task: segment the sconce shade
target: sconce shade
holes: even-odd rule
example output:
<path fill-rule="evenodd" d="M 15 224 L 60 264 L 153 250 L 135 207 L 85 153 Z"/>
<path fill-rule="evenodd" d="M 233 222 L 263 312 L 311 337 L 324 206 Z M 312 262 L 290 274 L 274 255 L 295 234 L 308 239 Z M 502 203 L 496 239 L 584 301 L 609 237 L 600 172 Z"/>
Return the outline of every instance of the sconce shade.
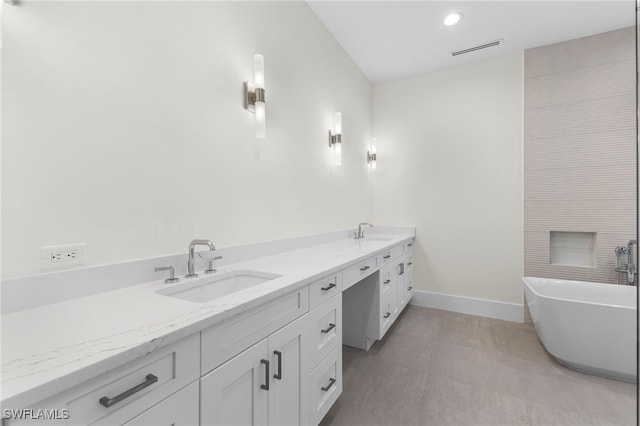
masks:
<path fill-rule="evenodd" d="M 266 118 L 265 87 L 264 59 L 261 54 L 255 54 L 253 59 L 254 61 L 254 80 L 253 84 L 249 82 L 244 82 L 244 108 L 255 114 L 255 124 L 256 138 L 266 138 Z"/>
<path fill-rule="evenodd" d="M 265 102 L 255 102 L 256 134 L 256 138 L 266 138 L 266 119 Z"/>
<path fill-rule="evenodd" d="M 259 54 L 254 54 L 254 85 L 256 89 L 261 88 L 259 89 L 264 89 L 265 80 L 264 73 L 264 59 L 263 55 Z"/>
<path fill-rule="evenodd" d="M 334 128 L 333 132 L 329 129 L 329 145 L 333 151 L 333 162 L 335 166 L 342 166 L 342 143 L 341 139 L 342 133 L 342 115 L 340 112 L 336 112 L 334 118 Z"/>

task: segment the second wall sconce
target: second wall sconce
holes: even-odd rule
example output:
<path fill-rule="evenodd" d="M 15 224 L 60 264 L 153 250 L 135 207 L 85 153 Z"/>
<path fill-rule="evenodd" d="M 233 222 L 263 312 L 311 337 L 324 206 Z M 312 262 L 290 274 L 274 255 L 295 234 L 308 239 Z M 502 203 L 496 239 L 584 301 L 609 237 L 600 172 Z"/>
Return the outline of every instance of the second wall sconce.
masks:
<path fill-rule="evenodd" d="M 255 54 L 253 59 L 254 61 L 254 83 L 244 81 L 244 108 L 255 114 L 256 124 L 256 138 L 266 138 L 266 119 L 265 94 L 264 57 L 260 54 Z"/>
<path fill-rule="evenodd" d="M 340 112 L 336 112 L 335 115 L 333 132 L 329 129 L 329 146 L 333 148 L 334 166 L 342 166 L 342 143 L 341 139 L 342 133 L 342 116 Z"/>
<path fill-rule="evenodd" d="M 375 138 L 372 139 L 372 144 L 370 148 L 367 152 L 367 163 L 371 165 L 371 169 L 375 169 L 377 164 L 376 142 Z"/>

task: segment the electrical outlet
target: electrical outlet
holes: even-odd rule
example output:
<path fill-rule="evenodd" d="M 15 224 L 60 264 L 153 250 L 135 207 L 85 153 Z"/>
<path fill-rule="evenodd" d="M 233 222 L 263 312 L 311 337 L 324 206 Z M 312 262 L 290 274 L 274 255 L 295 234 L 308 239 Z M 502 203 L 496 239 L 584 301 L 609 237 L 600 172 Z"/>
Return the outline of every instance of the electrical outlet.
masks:
<path fill-rule="evenodd" d="M 46 246 L 40 248 L 40 270 L 62 269 L 72 266 L 84 265 L 85 261 L 86 243 L 80 243 L 78 244 L 74 244 L 54 246 Z"/>

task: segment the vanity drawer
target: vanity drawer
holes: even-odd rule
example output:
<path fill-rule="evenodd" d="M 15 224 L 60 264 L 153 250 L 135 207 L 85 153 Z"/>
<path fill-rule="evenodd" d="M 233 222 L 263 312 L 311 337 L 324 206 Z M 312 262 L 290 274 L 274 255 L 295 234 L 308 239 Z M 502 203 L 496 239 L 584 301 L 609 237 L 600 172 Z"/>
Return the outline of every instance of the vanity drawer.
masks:
<path fill-rule="evenodd" d="M 199 332 L 189 337 L 166 347 L 157 349 L 147 355 L 92 379 L 83 384 L 27 408 L 68 410 L 69 418 L 62 424 L 71 425 L 105 425 L 122 424 L 174 393 L 199 377 Z M 33 424 L 33 418 L 23 420 L 5 420 L 4 425 L 12 425 Z"/>
<path fill-rule="evenodd" d="M 378 268 L 378 256 L 373 256 L 353 266 L 348 268 L 344 270 L 343 275 L 343 290 L 347 289 L 361 280 L 375 272 Z"/>
<path fill-rule="evenodd" d="M 383 337 L 394 321 L 397 313 L 397 309 L 396 296 L 395 291 L 380 301 L 379 333 L 378 339 L 382 339 Z"/>
<path fill-rule="evenodd" d="M 414 243 L 414 241 L 416 240 L 412 239 L 403 244 L 403 249 L 405 253 L 411 253 Z"/>
<path fill-rule="evenodd" d="M 310 357 L 310 364 L 312 369 L 334 349 L 342 344 L 342 294 L 340 293 L 313 309 L 309 314 L 310 345 L 309 343 Z"/>
<path fill-rule="evenodd" d="M 404 261 L 405 267 L 405 274 L 412 274 L 413 268 L 412 253 L 406 256 Z"/>
<path fill-rule="evenodd" d="M 310 414 L 310 424 L 317 425 L 326 414 L 342 392 L 343 387 L 342 382 L 342 347 L 337 347 L 310 373 L 310 388 L 309 392 L 311 413 Z"/>
<path fill-rule="evenodd" d="M 396 279 L 395 269 L 395 264 L 391 265 L 387 265 L 380 269 L 380 284 L 380 299 L 383 299 L 392 293 L 394 290 Z"/>
<path fill-rule="evenodd" d="M 199 381 L 195 381 L 186 387 L 123 425 L 124 426 L 146 426 L 150 425 L 161 426 L 191 426 L 199 424 Z"/>
<path fill-rule="evenodd" d="M 201 375 L 205 374 L 290 322 L 308 312 L 309 302 L 308 285 L 295 291 L 263 305 L 252 309 L 247 313 L 236 315 L 201 332 Z"/>
<path fill-rule="evenodd" d="M 385 265 L 386 264 L 399 256 L 403 253 L 404 248 L 402 244 L 399 244 L 389 249 L 384 251 L 381 256 L 381 266 Z"/>
<path fill-rule="evenodd" d="M 342 291 L 342 272 L 338 271 L 312 283 L 309 287 L 310 309 L 312 309 Z"/>
<path fill-rule="evenodd" d="M 412 293 L 413 287 L 413 280 L 412 275 L 405 275 L 405 278 L 403 284 L 404 284 L 401 292 L 402 294 L 402 309 L 409 302 L 412 297 L 413 291 Z"/>

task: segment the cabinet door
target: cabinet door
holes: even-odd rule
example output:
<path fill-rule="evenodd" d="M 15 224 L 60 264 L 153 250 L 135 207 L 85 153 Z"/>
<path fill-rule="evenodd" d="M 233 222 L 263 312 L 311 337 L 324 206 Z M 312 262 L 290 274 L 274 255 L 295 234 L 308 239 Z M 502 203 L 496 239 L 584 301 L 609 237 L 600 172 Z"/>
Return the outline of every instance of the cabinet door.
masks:
<path fill-rule="evenodd" d="M 128 422 L 123 426 L 190 426 L 198 425 L 199 421 L 199 383 L 196 381 L 187 386 Z"/>
<path fill-rule="evenodd" d="M 304 316 L 271 335 L 268 340 L 269 344 L 269 352 L 271 360 L 271 385 L 268 393 L 269 401 L 269 425 L 308 425 L 309 410 L 308 405 L 308 376 L 309 372 L 308 361 L 308 314 Z"/>
<path fill-rule="evenodd" d="M 406 305 L 410 300 L 412 296 L 413 292 L 412 293 L 413 287 L 413 267 L 412 256 L 411 254 L 406 257 L 404 262 L 405 266 L 404 281 L 404 297 L 403 304 Z"/>
<path fill-rule="evenodd" d="M 201 426 L 218 425 L 230 426 L 235 425 L 267 425 L 268 403 L 268 386 L 271 380 L 266 374 L 273 371 L 269 368 L 268 341 L 264 339 L 220 366 L 201 378 L 201 397 L 200 402 Z"/>
<path fill-rule="evenodd" d="M 405 282 L 406 264 L 404 257 L 398 261 L 395 269 L 397 274 L 396 279 L 396 310 L 395 314 L 399 313 L 400 310 L 402 310 L 406 292 Z"/>

